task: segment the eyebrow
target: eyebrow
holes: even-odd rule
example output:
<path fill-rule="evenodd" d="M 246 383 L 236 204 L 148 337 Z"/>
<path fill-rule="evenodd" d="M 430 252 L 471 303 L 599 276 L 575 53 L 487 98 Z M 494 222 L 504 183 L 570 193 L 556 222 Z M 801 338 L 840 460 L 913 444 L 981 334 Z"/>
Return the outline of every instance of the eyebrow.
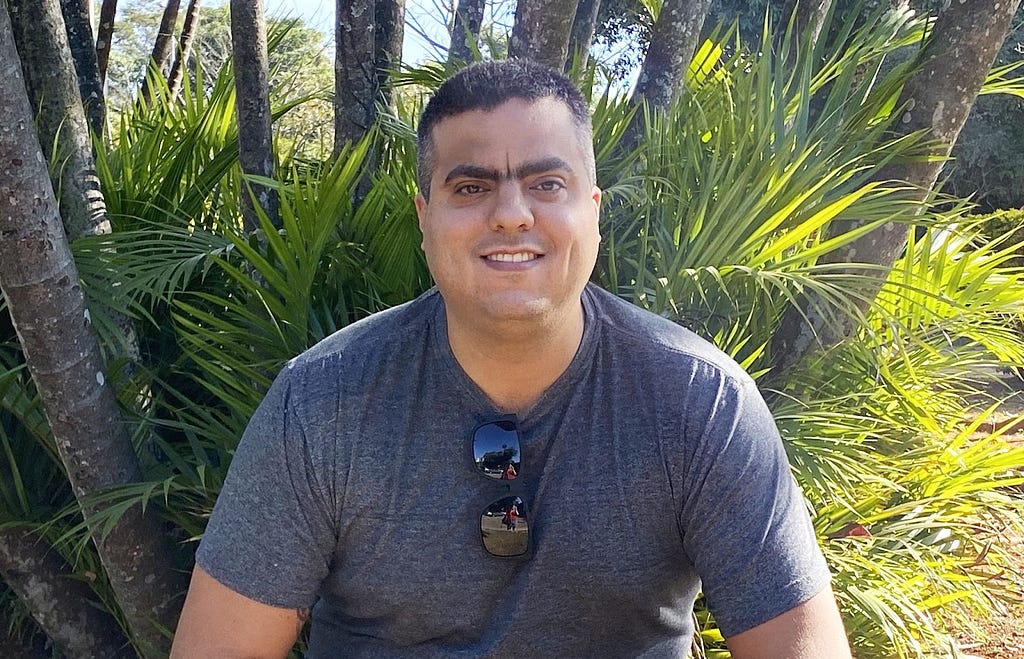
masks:
<path fill-rule="evenodd" d="M 493 181 L 516 179 L 521 179 L 548 171 L 561 169 L 571 174 L 575 172 L 565 160 L 556 156 L 552 156 L 526 162 L 520 165 L 512 171 L 508 170 L 502 172 L 495 168 L 490 168 L 469 164 L 461 164 L 454 167 L 447 175 L 444 182 L 446 184 L 457 178 L 472 178 Z"/>

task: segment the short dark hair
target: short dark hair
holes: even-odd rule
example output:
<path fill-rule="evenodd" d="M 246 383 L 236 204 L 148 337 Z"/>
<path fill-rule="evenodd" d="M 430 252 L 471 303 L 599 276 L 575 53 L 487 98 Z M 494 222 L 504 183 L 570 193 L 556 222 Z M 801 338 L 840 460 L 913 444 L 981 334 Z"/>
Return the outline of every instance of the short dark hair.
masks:
<path fill-rule="evenodd" d="M 570 111 L 588 162 L 588 173 L 592 183 L 597 182 L 593 154 L 591 119 L 587 102 L 573 83 L 560 72 L 530 60 L 508 59 L 497 61 L 477 62 L 458 72 L 440 86 L 429 101 L 420 118 L 417 136 L 418 158 L 418 184 L 424 199 L 429 199 L 430 181 L 435 164 L 431 134 L 434 127 L 445 118 L 476 110 L 489 111 L 510 100 L 516 99 L 532 102 L 547 98 L 553 98 L 563 103 Z"/>

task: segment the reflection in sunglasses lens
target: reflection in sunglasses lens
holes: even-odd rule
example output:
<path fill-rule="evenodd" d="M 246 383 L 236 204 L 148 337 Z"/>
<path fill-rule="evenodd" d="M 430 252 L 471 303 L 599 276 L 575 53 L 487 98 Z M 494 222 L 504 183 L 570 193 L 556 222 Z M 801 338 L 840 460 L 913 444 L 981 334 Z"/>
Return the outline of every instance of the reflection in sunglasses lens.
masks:
<path fill-rule="evenodd" d="M 492 503 L 485 510 L 480 519 L 481 537 L 485 548 L 491 555 L 503 557 L 518 556 L 527 553 L 529 541 L 529 520 L 525 503 L 519 496 L 507 496 Z"/>
<path fill-rule="evenodd" d="M 515 423 L 510 420 L 500 420 L 482 425 L 475 430 L 473 437 L 474 462 L 484 475 L 497 480 L 514 480 L 518 477 L 521 459 L 519 439 Z"/>

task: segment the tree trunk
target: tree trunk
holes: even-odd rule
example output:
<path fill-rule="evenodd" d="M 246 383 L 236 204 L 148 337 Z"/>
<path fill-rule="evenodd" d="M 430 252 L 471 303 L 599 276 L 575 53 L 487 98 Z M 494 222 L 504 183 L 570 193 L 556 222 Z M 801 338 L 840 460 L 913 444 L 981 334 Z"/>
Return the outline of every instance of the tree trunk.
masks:
<path fill-rule="evenodd" d="M 378 92 L 377 86 L 375 36 L 375 0 L 337 0 L 336 11 L 336 33 L 334 124 L 334 152 L 335 158 L 348 143 L 354 143 L 363 137 L 375 120 L 376 114 L 375 104 Z"/>
<path fill-rule="evenodd" d="M 459 0 L 456 12 L 454 24 L 451 33 L 451 37 L 447 60 L 450 64 L 456 61 L 471 62 L 474 58 L 474 47 L 478 47 L 479 34 L 481 29 L 486 2 L 486 0 Z"/>
<path fill-rule="evenodd" d="M 63 19 L 56 0 L 9 0 L 10 15 L 25 81 L 32 106 L 36 111 L 40 139 L 47 161 L 61 163 L 54 171 L 53 188 L 60 191 L 60 209 L 68 239 L 73 241 L 82 236 L 106 234 L 111 230 L 94 165 L 91 142 Z"/>
<path fill-rule="evenodd" d="M 144 72 L 141 86 L 140 97 L 148 102 L 151 98 L 150 79 L 150 67 L 154 70 L 162 73 L 171 55 L 174 41 L 174 34 L 181 0 L 168 0 L 163 13 L 151 56 L 150 65 Z"/>
<path fill-rule="evenodd" d="M 94 38 L 90 20 L 90 0 L 61 0 L 61 8 L 64 19 L 71 53 L 77 75 L 79 92 L 89 125 L 94 135 L 102 137 L 105 131 L 105 99 L 97 61 Z"/>
<path fill-rule="evenodd" d="M 190 0 L 187 10 L 179 42 L 178 53 L 168 78 L 169 95 L 171 99 L 176 98 L 181 88 L 184 75 L 198 25 L 199 10 L 200 0 Z"/>
<path fill-rule="evenodd" d="M 581 68 L 586 67 L 589 57 L 589 50 L 596 30 L 598 14 L 600 10 L 600 0 L 579 0 L 570 36 L 568 59 L 566 63 L 566 70 L 575 63 Z"/>
<path fill-rule="evenodd" d="M 0 531 L 0 575 L 28 608 L 53 645 L 68 657 L 115 657 L 126 655 L 127 641 L 113 617 L 96 606 L 96 595 L 85 582 L 72 577 L 63 558 L 48 544 L 23 529 L 7 528 Z"/>
<path fill-rule="evenodd" d="M 116 13 L 117 0 L 103 0 L 100 12 L 99 26 L 97 30 L 96 53 L 100 84 L 105 84 L 105 78 L 107 69 Z"/>
<path fill-rule="evenodd" d="M 77 270 L 71 256 L 33 121 L 31 108 L 23 81 L 7 8 L 0 2 L 0 80 L 6 81 L 6 92 L 0 100 L 0 172 L 0 286 L 60 455 L 77 500 L 138 480 L 141 474 L 128 431 L 104 372 L 97 338 L 91 327 Z M 82 506 L 100 557 L 134 640 L 146 656 L 166 654 L 168 644 L 158 627 L 173 629 L 185 583 L 171 568 L 175 564 L 167 537 L 152 516 L 143 516 L 139 507 L 132 508 L 107 530 L 95 521 L 96 506 Z"/>
<path fill-rule="evenodd" d="M 632 101 L 637 104 L 646 101 L 651 107 L 664 110 L 669 107 L 682 88 L 689 65 L 699 43 L 700 35 L 710 4 L 710 0 L 664 0 L 653 28 L 647 53 L 632 96 Z"/>
<path fill-rule="evenodd" d="M 397 70 L 401 64 L 402 49 L 404 37 L 405 0 L 376 0 L 375 9 L 375 21 L 376 25 L 374 51 L 374 58 L 377 77 L 376 84 L 376 95 L 383 105 L 390 105 L 390 87 L 389 82 L 390 72 Z"/>
<path fill-rule="evenodd" d="M 232 44 L 235 67 L 236 104 L 239 140 L 239 160 L 243 173 L 271 178 L 273 174 L 274 159 L 272 141 L 271 111 L 269 97 L 267 36 L 262 0 L 231 0 L 230 7 Z M 274 226 L 279 226 L 277 194 L 272 188 L 254 184 L 249 187 L 243 182 L 241 194 L 243 225 L 251 233 L 260 227 L 255 205 L 260 207 Z"/>
<path fill-rule="evenodd" d="M 151 57 L 154 67 L 158 70 L 163 71 L 171 57 L 174 41 L 174 36 L 180 4 L 180 0 L 168 0 L 162 16 Z"/>
<path fill-rule="evenodd" d="M 927 41 L 918 56 L 920 68 L 905 85 L 898 107 L 906 108 L 896 128 L 900 136 L 926 129 L 933 142 L 931 158 L 893 164 L 879 172 L 876 179 L 904 181 L 915 187 L 917 198 L 923 201 L 934 186 L 945 161 L 956 141 L 982 84 L 1008 32 L 1010 22 L 1021 0 L 966 0 L 952 3 L 939 16 Z M 798 305 L 787 310 L 771 345 L 776 373 L 783 374 L 816 349 L 828 349 L 840 343 L 855 330 L 855 319 L 830 312 L 827 303 L 808 293 L 798 300 Z M 847 272 L 870 277 L 870 284 L 861 290 L 864 300 L 858 302 L 863 311 L 884 284 L 888 270 L 906 247 L 906 224 L 888 223 L 822 258 L 823 263 L 865 263 L 883 267 L 886 271 L 868 270 L 851 265 Z M 859 223 L 851 221 L 834 225 L 829 232 L 836 235 L 855 229 Z"/>
<path fill-rule="evenodd" d="M 819 37 L 833 0 L 786 0 L 783 6 L 782 14 L 778 23 L 774 28 L 777 36 L 777 43 L 781 43 L 792 19 L 793 28 L 791 32 L 791 49 L 796 48 L 801 41 L 801 37 L 808 40 L 803 43 L 814 43 Z"/>
<path fill-rule="evenodd" d="M 576 3 L 568 1 L 551 2 L 550 0 L 518 0 L 516 7 L 515 22 L 512 30 L 509 54 L 511 58 L 519 58 L 530 59 L 560 71 L 564 68 L 568 52 L 569 38 L 576 11 Z"/>

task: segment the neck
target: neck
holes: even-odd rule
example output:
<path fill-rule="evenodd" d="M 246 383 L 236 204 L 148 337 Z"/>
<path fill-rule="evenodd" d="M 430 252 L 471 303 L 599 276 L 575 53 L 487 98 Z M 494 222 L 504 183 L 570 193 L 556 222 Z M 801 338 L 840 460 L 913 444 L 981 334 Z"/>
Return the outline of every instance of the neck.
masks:
<path fill-rule="evenodd" d="M 525 414 L 569 366 L 579 347 L 583 335 L 584 323 L 582 302 L 569 312 L 549 322 L 503 320 L 498 322 L 484 322 L 468 320 L 449 314 L 447 321 L 449 342 L 456 360 L 467 374 L 500 410 L 507 413 Z"/>

